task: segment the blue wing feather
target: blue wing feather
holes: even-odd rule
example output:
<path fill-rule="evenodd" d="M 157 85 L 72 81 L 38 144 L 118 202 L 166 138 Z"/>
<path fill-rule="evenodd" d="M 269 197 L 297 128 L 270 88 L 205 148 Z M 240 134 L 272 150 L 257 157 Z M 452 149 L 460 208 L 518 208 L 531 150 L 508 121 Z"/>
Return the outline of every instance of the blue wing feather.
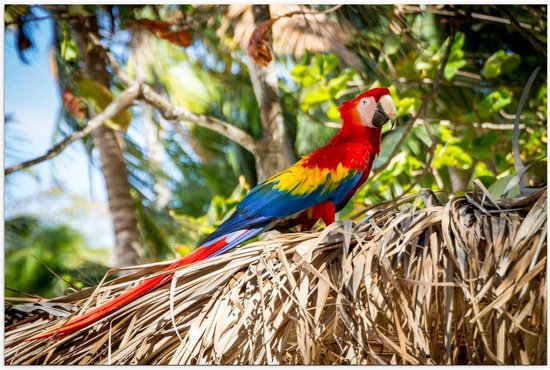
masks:
<path fill-rule="evenodd" d="M 312 192 L 300 196 L 291 194 L 285 191 L 278 190 L 273 186 L 277 183 L 261 184 L 252 190 L 241 202 L 237 207 L 237 211 L 244 215 L 252 215 L 263 216 L 267 218 L 284 218 L 309 208 L 324 201 L 330 200 L 335 204 L 340 203 L 349 193 L 361 179 L 362 174 L 360 172 L 346 180 L 341 182 L 338 187 L 332 191 L 327 192 L 323 186 L 319 186 Z"/>
<path fill-rule="evenodd" d="M 249 229 L 261 230 L 256 235 L 265 229 L 272 221 L 289 217 L 323 202 L 331 200 L 335 205 L 343 201 L 361 180 L 363 173 L 359 171 L 339 182 L 333 190 L 328 190 L 332 184 L 330 174 L 317 186 L 309 192 L 297 195 L 277 188 L 278 182 L 269 180 L 258 185 L 249 192 L 239 204 L 233 214 L 216 229 L 203 243 L 208 243 L 238 230 Z M 296 176 L 296 186 L 297 188 L 304 177 Z"/>
<path fill-rule="evenodd" d="M 203 241 L 203 244 L 209 243 L 222 236 L 226 235 L 235 231 L 245 229 L 266 226 L 274 218 L 261 215 L 247 215 L 237 210 L 225 221 L 211 234 Z"/>

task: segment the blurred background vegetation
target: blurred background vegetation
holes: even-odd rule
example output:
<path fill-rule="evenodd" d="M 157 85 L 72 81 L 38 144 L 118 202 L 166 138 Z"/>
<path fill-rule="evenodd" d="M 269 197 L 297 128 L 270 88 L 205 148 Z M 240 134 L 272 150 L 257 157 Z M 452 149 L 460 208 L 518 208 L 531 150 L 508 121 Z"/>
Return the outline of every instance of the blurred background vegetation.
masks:
<path fill-rule="evenodd" d="M 9 5 L 5 8 L 5 34 L 13 34 L 20 60 L 32 64 L 36 22 L 52 21 L 54 38 L 51 42 L 51 69 L 63 102 L 53 142 L 84 128 L 90 117 L 101 111 L 126 87 L 107 56 L 114 58 L 128 77 L 149 85 L 172 104 L 198 115 L 217 119 L 241 129 L 260 144 L 253 154 L 229 135 L 225 136 L 189 121 L 169 121 L 143 99 L 82 140 L 93 165 L 102 168 L 115 230 L 117 255 L 118 266 L 169 259 L 189 252 L 208 235 L 259 180 L 328 142 L 340 125 L 337 107 L 342 102 L 373 86 L 389 86 L 399 111 L 395 126 L 384 130 L 381 155 L 376 159 L 370 179 L 339 216 L 341 220 L 367 207 L 425 187 L 440 192 L 442 198 L 471 189 L 477 178 L 498 197 L 515 172 L 512 151 L 512 127 L 520 96 L 528 78 L 537 67 L 542 67 L 521 114 L 520 154 L 524 164 L 530 164 L 527 186 L 546 183 L 547 111 L 547 5 L 526 6 L 388 5 L 301 6 L 293 5 L 250 6 L 244 5 L 37 6 Z M 5 220 L 5 295 L 20 295 L 24 292 L 49 297 L 97 283 L 110 266 L 104 249 L 90 247 L 77 229 L 28 214 Z M 246 52 L 254 27 L 264 27 L 269 19 L 274 60 L 265 68 L 253 63 Z M 5 153 L 7 162 L 17 163 L 23 160 L 16 140 L 17 118 L 5 113 Z M 282 115 L 283 142 L 270 141 L 275 133 L 261 110 L 276 107 Z M 273 167 L 257 159 L 270 151 L 286 151 Z M 273 91 L 261 80 L 262 73 L 275 73 L 278 81 Z M 279 97 L 265 106 L 257 97 L 275 92 Z M 5 177 L 7 201 L 16 189 L 10 188 L 10 174 Z M 106 48 L 89 41 L 95 36 Z"/>

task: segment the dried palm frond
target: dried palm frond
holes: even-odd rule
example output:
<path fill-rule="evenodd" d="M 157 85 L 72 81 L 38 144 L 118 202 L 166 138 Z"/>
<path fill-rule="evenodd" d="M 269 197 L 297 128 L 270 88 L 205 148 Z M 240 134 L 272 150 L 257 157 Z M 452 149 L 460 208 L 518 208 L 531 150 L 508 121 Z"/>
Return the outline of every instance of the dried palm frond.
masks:
<path fill-rule="evenodd" d="M 300 12 L 304 14 L 297 14 L 279 19 L 272 27 L 273 41 L 273 47 L 275 52 L 282 55 L 293 55 L 300 58 L 307 51 L 314 53 L 334 52 L 338 55 L 343 63 L 352 66 L 360 66 L 360 60 L 345 46 L 351 41 L 352 35 L 351 29 L 348 25 L 337 22 L 329 18 L 328 14 L 318 13 L 313 13 L 310 7 L 303 5 L 292 5 L 270 4 L 270 11 L 271 17 L 276 18 L 295 12 Z M 251 5 L 232 4 L 227 7 L 227 11 L 217 33 L 220 37 L 226 35 L 230 27 L 234 27 L 233 34 L 233 39 L 242 49 L 246 50 L 256 26 Z"/>
<path fill-rule="evenodd" d="M 376 208 L 355 225 L 350 221 L 338 222 L 319 232 L 278 235 L 253 243 L 227 254 L 185 267 L 177 272 L 172 284 L 155 290 L 89 327 L 59 340 L 25 341 L 73 315 L 71 306 L 60 316 L 59 311 L 72 302 L 81 312 L 114 297 L 146 276 L 159 272 L 167 263 L 151 265 L 141 271 L 42 305 L 56 308 L 19 316 L 5 330 L 5 364 L 460 364 L 546 364 L 547 299 L 546 290 L 547 193 L 545 188 L 525 197 L 497 201 L 482 191 L 452 198 L 442 206 L 432 192 L 426 190 L 416 196 Z"/>

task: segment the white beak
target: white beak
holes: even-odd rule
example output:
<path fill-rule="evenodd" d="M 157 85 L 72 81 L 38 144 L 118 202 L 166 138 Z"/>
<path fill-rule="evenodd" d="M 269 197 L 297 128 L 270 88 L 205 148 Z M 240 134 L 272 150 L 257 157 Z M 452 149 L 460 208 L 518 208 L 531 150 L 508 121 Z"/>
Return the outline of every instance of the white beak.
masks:
<path fill-rule="evenodd" d="M 390 95 L 385 95 L 380 98 L 379 103 L 382 108 L 383 109 L 385 114 L 392 120 L 394 120 L 397 116 L 397 110 L 394 102 Z"/>

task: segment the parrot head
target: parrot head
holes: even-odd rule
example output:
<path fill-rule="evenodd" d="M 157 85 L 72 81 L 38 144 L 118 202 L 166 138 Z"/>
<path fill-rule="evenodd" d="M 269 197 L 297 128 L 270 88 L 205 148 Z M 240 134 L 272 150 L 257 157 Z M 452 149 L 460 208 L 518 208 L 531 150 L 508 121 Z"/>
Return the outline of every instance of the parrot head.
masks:
<path fill-rule="evenodd" d="M 341 115 L 344 122 L 349 122 L 373 128 L 379 128 L 391 119 L 392 120 L 397 117 L 397 112 L 395 104 L 387 88 L 374 88 L 362 93 L 355 98 L 351 100 L 344 102 L 340 108 Z"/>

